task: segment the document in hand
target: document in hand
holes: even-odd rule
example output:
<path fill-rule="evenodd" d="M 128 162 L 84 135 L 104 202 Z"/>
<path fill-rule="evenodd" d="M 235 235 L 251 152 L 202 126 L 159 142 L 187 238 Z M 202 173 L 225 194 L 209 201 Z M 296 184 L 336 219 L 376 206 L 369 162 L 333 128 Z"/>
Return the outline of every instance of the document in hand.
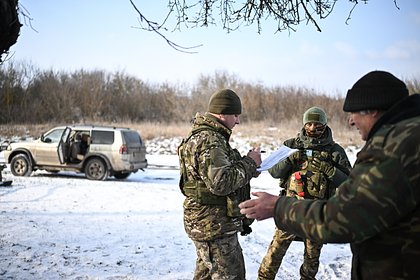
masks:
<path fill-rule="evenodd" d="M 266 159 L 262 161 L 261 166 L 256 170 L 260 172 L 267 170 L 273 166 L 280 161 L 284 160 L 285 159 L 293 153 L 298 151 L 298 149 L 292 149 L 284 145 L 281 145 L 279 149 L 275 151 L 266 158 Z"/>

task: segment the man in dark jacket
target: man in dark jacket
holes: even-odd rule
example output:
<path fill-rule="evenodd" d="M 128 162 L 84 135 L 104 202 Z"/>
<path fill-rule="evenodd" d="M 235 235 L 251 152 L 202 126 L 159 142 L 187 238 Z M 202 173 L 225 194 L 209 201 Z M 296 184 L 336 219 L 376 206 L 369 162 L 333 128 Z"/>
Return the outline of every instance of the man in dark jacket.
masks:
<path fill-rule="evenodd" d="M 344 150 L 341 146 L 334 142 L 332 132 L 327 123 L 327 116 L 324 110 L 319 107 L 310 107 L 303 115 L 303 126 L 297 137 L 286 140 L 283 145 L 300 150 L 284 160 L 278 163 L 268 170 L 272 177 L 280 179 L 280 186 L 282 190 L 288 196 L 292 196 L 298 199 L 327 199 L 333 195 L 337 187 L 346 179 L 350 172 L 351 166 L 346 154 Z M 272 241 L 261 263 L 258 273 L 258 280 L 271 280 L 275 279 L 283 258 L 292 241 L 295 239 L 295 235 L 276 228 Z M 315 279 L 319 265 L 319 258 L 323 244 L 306 239 L 304 239 L 304 260 L 300 270 L 301 279 Z"/>
<path fill-rule="evenodd" d="M 420 206 L 420 94 L 414 94 L 410 96 L 405 84 L 390 73 L 382 71 L 373 71 L 360 78 L 347 93 L 343 110 L 349 113 L 349 123 L 357 128 L 366 144 L 358 154 L 351 175 L 337 190 L 336 194 L 327 201 L 317 200 L 297 200 L 292 197 L 278 197 L 262 192 L 254 193 L 258 198 L 240 204 L 241 212 L 249 218 L 260 220 L 273 216 L 278 228 L 318 242 L 350 243 L 353 255 L 352 266 L 352 279 L 418 279 L 420 272 Z"/>
<path fill-rule="evenodd" d="M 261 163 L 261 154 L 258 148 L 249 151 L 247 156 L 241 156 L 237 150 L 230 147 L 229 140 L 233 127 L 240 122 L 239 117 L 241 113 L 241 101 L 237 94 L 229 89 L 223 89 L 213 94 L 209 101 L 208 112 L 204 114 L 197 113 L 190 134 L 182 142 L 178 150 L 180 162 L 180 187 L 182 192 L 186 197 L 184 203 L 184 225 L 186 232 L 196 247 L 197 258 L 194 279 L 245 279 L 245 266 L 241 247 L 238 241 L 237 233 L 247 234 L 251 231 L 250 227 L 251 221 L 240 214 L 239 203 L 250 198 L 250 180 L 258 175 L 257 168 Z"/>

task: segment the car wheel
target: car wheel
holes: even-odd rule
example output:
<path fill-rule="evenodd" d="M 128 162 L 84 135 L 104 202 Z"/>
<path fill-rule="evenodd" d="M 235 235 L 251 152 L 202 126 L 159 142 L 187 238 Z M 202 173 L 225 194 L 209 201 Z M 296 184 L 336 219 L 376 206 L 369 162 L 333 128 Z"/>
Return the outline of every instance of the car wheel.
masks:
<path fill-rule="evenodd" d="M 108 176 L 108 171 L 107 167 L 105 163 L 102 159 L 98 158 L 91 158 L 93 159 L 89 159 L 87 163 L 86 162 L 85 171 L 86 177 L 91 180 L 105 180 Z"/>
<path fill-rule="evenodd" d="M 130 172 L 126 173 L 120 172 L 115 172 L 114 175 L 115 178 L 118 179 L 125 179 L 132 173 Z"/>
<path fill-rule="evenodd" d="M 18 176 L 29 176 L 32 172 L 32 165 L 27 155 L 23 154 L 18 154 L 12 158 L 10 165 L 10 168 L 13 175 Z"/>

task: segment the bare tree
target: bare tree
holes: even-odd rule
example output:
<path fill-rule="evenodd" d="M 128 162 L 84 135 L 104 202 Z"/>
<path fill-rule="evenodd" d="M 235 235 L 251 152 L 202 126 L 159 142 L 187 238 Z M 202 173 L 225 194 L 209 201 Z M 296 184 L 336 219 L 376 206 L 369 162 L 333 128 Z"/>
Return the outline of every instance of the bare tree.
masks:
<path fill-rule="evenodd" d="M 175 43 L 167 38 L 164 33 L 170 30 L 181 30 L 182 25 L 186 28 L 193 27 L 203 27 L 221 24 L 222 28 L 229 33 L 238 29 L 243 26 L 252 26 L 256 25 L 258 34 L 262 29 L 262 23 L 267 20 L 271 20 L 276 22 L 275 32 L 289 31 L 296 31 L 297 26 L 303 23 L 314 25 L 317 31 L 322 31 L 317 21 L 327 18 L 332 12 L 338 0 L 248 0 L 244 1 L 224 0 L 168 0 L 168 10 L 162 23 L 158 23 L 147 18 L 136 5 L 133 0 L 129 0 L 139 15 L 139 19 L 140 29 L 155 32 L 165 40 L 170 46 L 179 51 L 193 53 L 195 48 L 200 46 L 185 47 Z M 370 0 L 347 0 L 354 5 L 349 12 L 346 22 L 348 21 L 355 7 L 361 2 L 367 4 Z M 175 26 L 168 27 L 168 18 L 175 17 Z M 392 0 L 398 10 L 397 0 Z"/>
<path fill-rule="evenodd" d="M 244 25 L 251 26 L 256 24 L 258 34 L 262 29 L 262 22 L 269 19 L 274 20 L 277 24 L 275 32 L 280 32 L 285 30 L 292 31 L 296 31 L 296 27 L 302 23 L 313 24 L 318 31 L 322 31 L 317 22 L 329 16 L 333 10 L 335 5 L 338 0 L 248 0 L 244 1 L 224 0 L 168 0 L 168 10 L 165 18 L 162 23 L 155 22 L 147 18 L 136 5 L 133 0 L 129 0 L 139 16 L 140 29 L 154 32 L 160 36 L 173 48 L 181 52 L 194 53 L 196 48 L 202 45 L 187 47 L 175 43 L 167 38 L 164 33 L 171 29 L 174 30 L 180 30 L 181 26 L 190 27 L 200 27 L 212 25 L 217 25 L 216 15 L 220 16 L 220 21 L 222 28 L 228 32 L 234 31 Z M 18 6 L 18 0 L 0 0 L 0 64 L 2 61 L 2 56 L 8 53 L 10 47 L 16 43 L 22 25 L 19 20 L 19 15 L 31 20 Z M 354 4 L 352 9 L 349 11 L 348 20 L 355 7 L 359 2 L 368 3 L 370 0 L 347 0 Z M 175 17 L 176 21 L 175 27 L 167 28 L 167 20 L 171 17 Z M 398 10 L 397 0 L 392 0 Z"/>

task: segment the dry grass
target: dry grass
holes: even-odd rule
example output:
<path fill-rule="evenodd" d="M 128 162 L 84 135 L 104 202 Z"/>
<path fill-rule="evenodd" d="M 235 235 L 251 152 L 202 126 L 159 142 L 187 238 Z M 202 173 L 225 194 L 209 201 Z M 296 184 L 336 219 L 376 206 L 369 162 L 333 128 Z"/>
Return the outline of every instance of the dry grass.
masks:
<path fill-rule="evenodd" d="M 255 139 L 261 143 L 254 144 L 266 144 L 275 140 L 281 142 L 289 138 L 296 136 L 301 127 L 301 122 L 291 120 L 290 121 L 277 124 L 273 124 L 260 122 L 246 123 L 242 123 L 234 128 L 234 134 L 248 139 Z M 100 123 L 106 125 L 129 127 L 140 132 L 142 136 L 145 140 L 149 140 L 157 138 L 163 138 L 184 137 L 189 133 L 190 127 L 190 123 L 157 123 L 147 122 L 141 123 L 124 122 L 120 123 Z M 7 139 L 17 136 L 21 138 L 32 137 L 38 137 L 44 132 L 53 127 L 62 124 L 46 123 L 47 124 L 29 125 L 0 125 L 0 138 Z M 332 123 L 330 126 L 332 128 L 335 141 L 344 147 L 351 146 L 361 147 L 363 143 L 357 131 L 353 129 Z"/>
<path fill-rule="evenodd" d="M 56 124 L 52 124 L 46 123 L 48 124 L 29 124 L 25 125 L 23 124 L 19 125 L 13 124 L 15 125 L 0 125 L 0 137 L 8 139 L 16 136 L 21 138 L 32 137 L 38 137 L 44 132 L 45 132 L 55 126 L 56 126 Z"/>
<path fill-rule="evenodd" d="M 258 123 L 242 124 L 234 128 L 234 133 L 243 136 L 251 138 L 258 136 L 264 136 L 263 138 L 268 140 L 273 139 L 279 140 L 282 142 L 287 139 L 295 137 L 302 127 L 301 121 L 295 121 L 291 120 L 287 122 L 275 125 L 271 124 L 263 123 Z M 336 125 L 333 123 L 329 125 L 333 131 L 333 137 L 335 141 L 344 147 L 350 146 L 354 146 L 361 147 L 364 143 L 360 138 L 360 136 L 357 130 L 352 128 L 346 127 L 342 127 L 342 125 Z"/>

